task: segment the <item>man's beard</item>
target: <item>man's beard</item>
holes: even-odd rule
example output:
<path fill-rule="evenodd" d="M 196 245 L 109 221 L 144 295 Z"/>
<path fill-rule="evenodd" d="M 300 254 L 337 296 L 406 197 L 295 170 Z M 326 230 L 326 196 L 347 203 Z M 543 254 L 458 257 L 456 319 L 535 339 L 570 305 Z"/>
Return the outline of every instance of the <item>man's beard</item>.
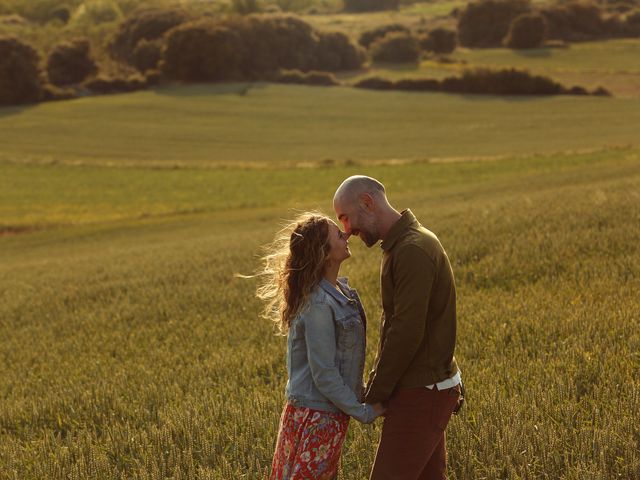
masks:
<path fill-rule="evenodd" d="M 377 243 L 378 241 L 378 236 L 372 232 L 361 230 L 360 233 L 360 237 L 367 247 L 371 247 Z"/>

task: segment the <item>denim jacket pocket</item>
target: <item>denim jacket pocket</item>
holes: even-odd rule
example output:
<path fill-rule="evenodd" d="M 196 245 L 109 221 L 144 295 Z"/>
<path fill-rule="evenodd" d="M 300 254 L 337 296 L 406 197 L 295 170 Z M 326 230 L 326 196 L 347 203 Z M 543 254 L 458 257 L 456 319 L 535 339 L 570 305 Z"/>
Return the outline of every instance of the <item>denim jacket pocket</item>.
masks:
<path fill-rule="evenodd" d="M 357 314 L 350 314 L 336 322 L 338 329 L 337 335 L 338 337 L 337 341 L 340 350 L 348 355 L 352 349 L 356 346 L 362 334 L 360 330 L 362 324 Z"/>

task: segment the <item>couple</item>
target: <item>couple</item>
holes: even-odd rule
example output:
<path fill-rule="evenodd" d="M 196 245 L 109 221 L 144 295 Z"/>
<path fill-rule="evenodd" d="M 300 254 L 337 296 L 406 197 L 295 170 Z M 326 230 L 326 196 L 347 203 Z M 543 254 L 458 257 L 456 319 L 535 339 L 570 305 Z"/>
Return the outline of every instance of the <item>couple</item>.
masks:
<path fill-rule="evenodd" d="M 275 480 L 332 479 L 337 477 L 340 456 L 350 417 L 369 424 L 381 415 L 385 417 L 370 480 L 441 479 L 446 477 L 445 429 L 453 412 L 461 405 L 461 379 L 454 355 L 456 332 L 456 303 L 454 279 L 448 258 L 436 236 L 420 225 L 409 209 L 399 213 L 388 202 L 383 184 L 367 176 L 351 176 L 340 185 L 334 196 L 334 207 L 344 232 L 330 219 L 320 214 L 303 214 L 272 247 L 265 259 L 264 281 L 258 289 L 258 296 L 266 301 L 265 312 L 288 337 L 286 403 L 282 414 L 270 479 Z M 382 239 L 381 291 L 383 311 L 377 357 L 367 385 L 362 385 L 365 351 L 366 316 L 357 292 L 338 274 L 341 263 L 351 255 L 347 241 L 351 235 L 358 236 L 369 248 Z"/>

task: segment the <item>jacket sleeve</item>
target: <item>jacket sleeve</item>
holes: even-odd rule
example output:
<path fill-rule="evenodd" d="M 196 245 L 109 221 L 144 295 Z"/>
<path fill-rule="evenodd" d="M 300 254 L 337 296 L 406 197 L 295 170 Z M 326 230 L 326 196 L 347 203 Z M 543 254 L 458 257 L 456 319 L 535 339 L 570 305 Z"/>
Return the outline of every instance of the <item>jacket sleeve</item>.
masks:
<path fill-rule="evenodd" d="M 323 304 L 311 304 L 305 316 L 305 338 L 309 363 L 314 382 L 319 391 L 337 407 L 345 413 L 355 418 L 362 423 L 370 423 L 377 417 L 372 406 L 358 401 L 356 395 L 346 384 L 341 376 L 335 361 L 336 355 L 336 335 L 332 312 L 330 306 Z"/>
<path fill-rule="evenodd" d="M 394 311 L 392 315 L 385 317 L 386 333 L 369 380 L 365 398 L 368 403 L 384 402 L 388 400 L 400 379 L 410 364 L 424 339 L 430 294 L 436 273 L 435 263 L 422 249 L 413 245 L 406 245 L 394 255 L 391 273 L 394 285 L 393 298 Z"/>

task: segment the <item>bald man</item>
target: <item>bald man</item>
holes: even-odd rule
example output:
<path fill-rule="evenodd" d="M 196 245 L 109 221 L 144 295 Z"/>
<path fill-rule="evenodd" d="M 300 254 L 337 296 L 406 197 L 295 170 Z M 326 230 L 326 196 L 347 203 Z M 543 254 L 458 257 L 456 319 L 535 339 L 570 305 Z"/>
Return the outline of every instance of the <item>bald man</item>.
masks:
<path fill-rule="evenodd" d="M 387 407 L 382 433 L 370 480 L 421 480 L 446 478 L 446 459 L 445 430 L 452 414 L 461 404 L 461 377 L 454 355 L 456 336 L 456 296 L 454 278 L 449 260 L 437 237 L 418 222 L 410 210 L 399 212 L 388 203 L 384 186 L 378 181 L 367 176 L 351 176 L 340 185 L 334 196 L 334 209 L 347 234 L 358 236 L 369 248 L 382 239 L 381 291 L 383 311 L 377 356 L 365 390 L 365 401 L 370 404 L 383 402 Z"/>

